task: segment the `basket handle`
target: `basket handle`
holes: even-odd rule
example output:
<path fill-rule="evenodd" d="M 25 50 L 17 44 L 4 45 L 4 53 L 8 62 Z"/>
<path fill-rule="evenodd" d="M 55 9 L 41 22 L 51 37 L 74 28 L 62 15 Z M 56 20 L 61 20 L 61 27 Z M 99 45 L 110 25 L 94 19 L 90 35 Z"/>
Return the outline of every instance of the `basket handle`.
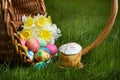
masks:
<path fill-rule="evenodd" d="M 95 48 L 99 45 L 100 45 L 101 42 L 107 37 L 111 30 L 113 26 L 117 15 L 118 9 L 118 0 L 113 0 L 111 11 L 109 19 L 104 29 L 94 42 L 93 42 L 85 48 L 82 50 L 82 55 L 84 55 L 90 51 Z"/>

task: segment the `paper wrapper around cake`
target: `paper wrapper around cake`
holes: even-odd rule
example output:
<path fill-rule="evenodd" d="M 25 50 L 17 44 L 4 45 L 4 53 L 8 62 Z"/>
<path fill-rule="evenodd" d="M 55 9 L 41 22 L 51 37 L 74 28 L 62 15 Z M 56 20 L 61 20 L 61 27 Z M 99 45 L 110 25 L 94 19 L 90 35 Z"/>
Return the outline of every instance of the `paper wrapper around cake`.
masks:
<path fill-rule="evenodd" d="M 66 67 L 78 67 L 78 68 L 82 68 L 83 67 L 83 64 L 81 63 L 81 54 L 82 54 L 82 50 L 81 49 L 83 48 L 79 45 L 77 43 L 69 43 L 62 46 L 59 48 L 59 60 L 58 63 L 59 63 L 59 65 L 61 65 L 61 66 L 66 66 Z M 66 52 L 64 52 L 64 50 L 62 50 L 63 49 L 63 47 L 66 48 L 70 47 L 71 45 L 72 44 L 73 46 L 76 46 L 77 44 L 78 48 L 74 48 L 78 50 L 76 51 L 75 52 L 77 52 L 77 53 L 70 53 L 68 54 Z M 66 47 L 65 45 L 67 45 Z M 73 50 L 71 49 L 71 50 Z M 67 50 L 67 49 L 66 49 Z M 71 52 L 72 52 L 72 51 Z M 73 52 L 74 52 L 74 51 Z"/>

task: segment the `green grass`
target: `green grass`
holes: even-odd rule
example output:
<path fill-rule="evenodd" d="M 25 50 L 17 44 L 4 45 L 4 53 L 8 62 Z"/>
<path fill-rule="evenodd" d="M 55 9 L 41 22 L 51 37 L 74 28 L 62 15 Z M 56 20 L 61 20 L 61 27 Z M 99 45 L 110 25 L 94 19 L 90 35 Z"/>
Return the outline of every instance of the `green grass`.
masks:
<path fill-rule="evenodd" d="M 114 26 L 108 37 L 106 38 L 102 44 L 81 58 L 84 65 L 84 69 L 70 69 L 66 68 L 64 69 L 60 69 L 56 63 L 53 63 L 49 64 L 47 68 L 40 70 L 35 69 L 31 66 L 26 68 L 27 67 L 21 67 L 19 66 L 11 69 L 8 64 L 5 68 L 5 65 L 1 65 L 0 68 L 0 80 L 48 80 L 120 80 L 120 76 L 119 78 L 120 72 L 120 17 L 119 12 Z M 78 43 L 82 45 L 83 47 L 84 48 L 96 39 L 97 37 L 103 29 L 108 19 L 110 11 L 111 4 L 111 0 L 74 0 L 76 1 L 70 0 L 45 0 L 48 15 L 52 16 L 53 22 L 54 23 L 61 29 L 62 33 L 62 37 L 59 38 L 56 42 L 56 43 L 58 47 L 64 43 L 73 42 L 73 41 Z"/>

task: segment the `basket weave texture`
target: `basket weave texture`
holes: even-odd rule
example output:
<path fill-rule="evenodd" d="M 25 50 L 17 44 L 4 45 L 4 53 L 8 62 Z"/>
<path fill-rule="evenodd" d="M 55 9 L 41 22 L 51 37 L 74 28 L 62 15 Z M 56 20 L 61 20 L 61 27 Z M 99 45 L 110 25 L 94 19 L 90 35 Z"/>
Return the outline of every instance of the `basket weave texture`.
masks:
<path fill-rule="evenodd" d="M 46 12 L 46 8 L 44 2 L 44 0 L 0 0 L 0 63 L 6 62 L 10 62 L 10 59 L 14 65 L 15 62 L 15 64 L 19 62 L 31 62 L 29 58 L 26 54 L 24 50 L 20 41 L 20 38 L 18 34 L 17 35 L 17 31 L 21 28 L 20 27 L 22 24 L 22 16 L 24 15 L 29 16 L 29 15 L 33 16 L 39 13 L 44 15 Z"/>

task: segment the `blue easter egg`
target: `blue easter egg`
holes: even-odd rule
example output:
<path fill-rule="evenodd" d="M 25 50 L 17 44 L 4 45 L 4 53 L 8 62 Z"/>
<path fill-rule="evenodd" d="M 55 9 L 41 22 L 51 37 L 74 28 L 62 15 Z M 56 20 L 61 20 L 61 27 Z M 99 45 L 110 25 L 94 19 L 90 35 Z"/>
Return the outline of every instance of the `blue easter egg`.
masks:
<path fill-rule="evenodd" d="M 28 50 L 28 55 L 31 61 L 32 59 L 33 61 L 34 54 L 31 50 Z"/>
<path fill-rule="evenodd" d="M 50 50 L 48 48 L 44 47 L 40 47 L 40 50 L 43 50 L 50 54 Z"/>
<path fill-rule="evenodd" d="M 47 65 L 47 63 L 43 61 L 41 62 L 39 62 L 34 65 L 35 68 L 40 69 L 45 68 Z"/>
<path fill-rule="evenodd" d="M 46 46 L 47 44 L 47 43 L 44 39 L 40 38 L 37 38 L 40 44 L 40 46 Z"/>

